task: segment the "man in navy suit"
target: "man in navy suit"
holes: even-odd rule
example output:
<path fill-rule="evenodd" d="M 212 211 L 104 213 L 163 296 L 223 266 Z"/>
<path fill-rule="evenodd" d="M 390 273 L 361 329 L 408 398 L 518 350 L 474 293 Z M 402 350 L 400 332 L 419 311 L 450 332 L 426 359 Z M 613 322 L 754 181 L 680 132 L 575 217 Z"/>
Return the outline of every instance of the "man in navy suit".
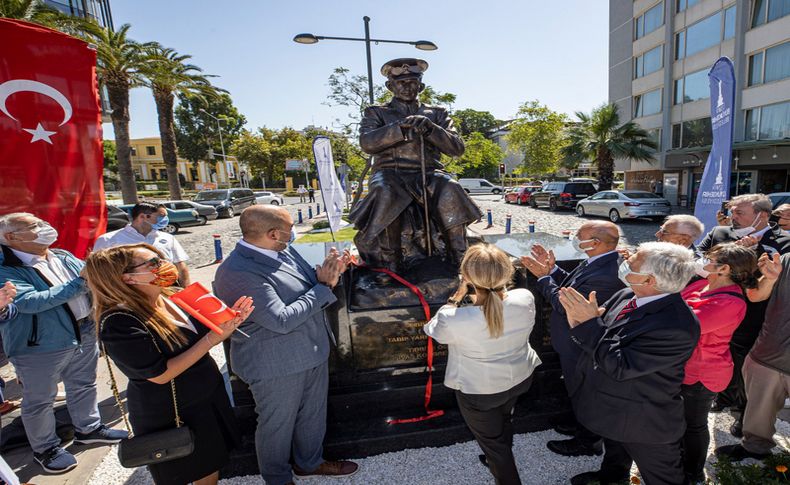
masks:
<path fill-rule="evenodd" d="M 566 386 L 570 390 L 581 348 L 571 341 L 567 317 L 564 309 L 559 301 L 559 291 L 561 287 L 572 287 L 584 295 L 594 291 L 602 298 L 607 299 L 625 286 L 618 277 L 619 256 L 616 250 L 619 239 L 619 232 L 616 225 L 607 221 L 595 221 L 582 224 L 573 241 L 574 247 L 589 257 L 572 271 L 568 272 L 556 266 L 553 253 L 538 244 L 533 246 L 531 256 L 521 257 L 522 264 L 538 279 L 538 289 L 544 298 L 551 303 L 550 329 L 552 345 L 558 354 Z M 551 451 L 565 456 L 598 455 L 602 454 L 602 442 L 600 437 L 576 423 L 568 425 L 559 425 L 554 429 L 560 433 L 575 436 L 571 439 L 548 441 L 547 446 Z"/>
<path fill-rule="evenodd" d="M 629 288 L 619 291 L 600 308 L 594 291 L 588 297 L 571 288 L 560 289 L 560 302 L 566 310 L 572 341 L 583 350 L 571 391 L 571 397 L 576 415 L 581 424 L 604 438 L 605 454 L 600 470 L 576 475 L 570 480 L 573 485 L 618 483 L 629 478 L 631 465 L 635 461 L 646 485 L 681 485 L 686 483 L 681 460 L 681 439 L 685 431 L 684 410 L 681 392 L 685 364 L 696 346 L 700 333 L 698 319 L 679 294 L 694 273 L 694 258 L 691 250 L 666 242 L 641 243 L 637 252 L 620 265 L 619 276 Z"/>
<path fill-rule="evenodd" d="M 255 400 L 258 419 L 255 440 L 260 473 L 268 485 L 292 484 L 294 475 L 300 478 L 312 476 L 349 476 L 357 471 L 358 465 L 349 461 L 324 461 L 322 447 L 326 426 L 329 348 L 334 336 L 324 314 L 324 309 L 336 300 L 332 290 L 348 263 L 348 254 L 341 256 L 334 248 L 322 265 L 312 268 L 289 244 L 294 241 L 293 220 L 287 209 L 268 205 L 253 205 L 242 212 L 240 222 L 243 237 L 229 257 L 221 264 L 216 273 L 215 285 L 217 296 L 226 302 L 233 301 L 241 294 L 252 296 L 258 302 L 255 310 L 241 327 L 250 337 L 231 338 L 231 365 L 238 376 L 249 386 Z M 294 465 L 288 463 L 292 457 Z"/>

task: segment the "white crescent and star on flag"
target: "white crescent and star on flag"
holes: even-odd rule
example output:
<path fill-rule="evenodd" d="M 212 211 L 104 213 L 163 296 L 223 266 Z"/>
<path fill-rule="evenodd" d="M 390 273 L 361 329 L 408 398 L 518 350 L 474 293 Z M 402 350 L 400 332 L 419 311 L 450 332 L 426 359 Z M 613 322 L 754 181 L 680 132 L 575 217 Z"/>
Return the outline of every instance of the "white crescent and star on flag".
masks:
<path fill-rule="evenodd" d="M 15 121 L 19 121 L 8 110 L 6 104 L 7 99 L 14 94 L 21 92 L 31 92 L 40 94 L 48 97 L 54 100 L 62 109 L 64 113 L 63 118 L 58 127 L 62 126 L 70 120 L 72 115 L 72 106 L 68 99 L 58 90 L 44 83 L 32 80 L 20 79 L 13 79 L 0 84 L 0 111 L 7 116 Z M 38 122 L 35 128 L 22 128 L 22 130 L 32 135 L 30 143 L 42 141 L 53 145 L 51 138 L 58 132 L 54 131 L 49 131 L 44 128 L 41 122 Z"/>

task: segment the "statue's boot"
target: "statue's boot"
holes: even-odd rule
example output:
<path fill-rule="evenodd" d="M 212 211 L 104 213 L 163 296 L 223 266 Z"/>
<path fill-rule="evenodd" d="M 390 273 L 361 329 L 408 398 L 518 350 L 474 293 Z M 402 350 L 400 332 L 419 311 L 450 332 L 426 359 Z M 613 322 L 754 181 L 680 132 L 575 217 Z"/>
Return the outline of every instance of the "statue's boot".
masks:
<path fill-rule="evenodd" d="M 447 243 L 448 252 L 448 256 L 451 257 L 456 264 L 460 265 L 467 248 L 466 229 L 465 225 L 461 224 L 445 231 L 445 235 Z"/>

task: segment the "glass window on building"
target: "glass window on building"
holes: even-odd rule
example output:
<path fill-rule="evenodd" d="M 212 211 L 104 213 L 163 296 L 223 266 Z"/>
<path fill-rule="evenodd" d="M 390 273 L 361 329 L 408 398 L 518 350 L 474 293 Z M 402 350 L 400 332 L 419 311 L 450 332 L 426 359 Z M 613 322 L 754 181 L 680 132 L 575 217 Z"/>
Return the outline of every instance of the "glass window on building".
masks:
<path fill-rule="evenodd" d="M 659 70 L 663 67 L 663 46 L 658 46 L 650 50 L 635 58 L 635 67 L 634 78 L 638 78 Z"/>
<path fill-rule="evenodd" d="M 675 36 L 675 41 L 674 52 L 676 61 L 685 57 L 686 33 L 685 31 L 679 31 Z"/>
<path fill-rule="evenodd" d="M 758 135 L 759 127 L 759 108 L 746 111 L 745 122 L 745 132 L 744 136 L 745 140 L 756 140 Z"/>
<path fill-rule="evenodd" d="M 749 65 L 748 86 L 760 84 L 763 82 L 763 52 L 760 52 L 749 57 Z"/>
<path fill-rule="evenodd" d="M 790 14 L 790 0 L 754 0 L 753 3 L 752 10 L 751 27 L 754 28 L 764 24 L 781 18 Z"/>
<path fill-rule="evenodd" d="M 770 0 L 768 8 L 768 22 L 776 20 L 790 14 L 790 0 Z"/>
<path fill-rule="evenodd" d="M 131 146 L 133 147 L 130 147 L 131 154 L 132 156 L 136 156 L 137 155 L 137 151 L 135 147 Z"/>
<path fill-rule="evenodd" d="M 724 34 L 723 38 L 726 40 L 734 37 L 735 33 L 736 6 L 734 5 L 725 10 L 724 25 Z"/>
<path fill-rule="evenodd" d="M 156 155 L 156 151 L 155 146 L 146 146 L 146 151 L 147 155 L 152 156 Z"/>
<path fill-rule="evenodd" d="M 683 88 L 684 78 L 680 78 L 675 80 L 674 79 L 673 88 L 673 94 L 674 92 L 673 100 L 673 104 L 677 105 L 683 103 Z"/>
<path fill-rule="evenodd" d="M 657 89 L 634 97 L 634 118 L 646 116 L 662 112 L 661 111 L 661 88 Z"/>
<path fill-rule="evenodd" d="M 710 117 L 695 120 L 685 121 L 682 123 L 681 142 L 681 147 L 685 148 L 689 147 L 708 146 L 712 144 L 712 134 L 711 121 Z"/>
<path fill-rule="evenodd" d="M 676 7 L 676 12 L 680 12 L 697 4 L 701 1 L 699 0 L 677 0 Z"/>
<path fill-rule="evenodd" d="M 760 108 L 759 135 L 759 140 L 776 140 L 786 138 L 790 138 L 790 101 L 778 104 L 764 106 Z"/>
<path fill-rule="evenodd" d="M 722 37 L 722 20 L 721 12 L 716 13 L 689 27 L 686 31 L 686 37 L 685 56 L 689 56 L 702 51 L 719 43 Z"/>
<path fill-rule="evenodd" d="M 159 169 L 159 173 L 161 180 L 166 180 L 168 179 L 167 174 L 167 170 L 165 169 Z"/>
<path fill-rule="evenodd" d="M 659 128 L 647 130 L 647 138 L 654 142 L 657 146 L 656 151 L 661 151 L 661 129 Z"/>
<path fill-rule="evenodd" d="M 643 14 L 636 18 L 635 23 L 635 39 L 641 38 L 659 28 L 663 23 L 663 0 L 649 9 Z"/>
<path fill-rule="evenodd" d="M 765 65 L 764 80 L 766 83 L 779 80 L 790 77 L 790 41 L 785 43 L 766 49 L 765 54 Z"/>
<path fill-rule="evenodd" d="M 672 125 L 672 138 L 671 142 L 673 150 L 681 147 L 681 124 L 677 123 Z"/>
<path fill-rule="evenodd" d="M 683 102 L 686 103 L 708 98 L 710 97 L 710 90 L 707 70 L 702 70 L 685 76 Z"/>

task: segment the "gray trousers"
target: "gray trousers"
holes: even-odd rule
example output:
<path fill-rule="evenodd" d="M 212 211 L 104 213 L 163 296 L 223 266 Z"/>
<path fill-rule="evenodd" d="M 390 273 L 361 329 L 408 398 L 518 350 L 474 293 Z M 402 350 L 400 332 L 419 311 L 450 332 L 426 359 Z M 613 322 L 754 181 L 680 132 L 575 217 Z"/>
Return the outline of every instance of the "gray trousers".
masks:
<path fill-rule="evenodd" d="M 775 423 L 779 412 L 783 408 L 786 398 L 790 396 L 790 376 L 760 364 L 747 355 L 743 367 L 743 371 L 747 400 L 743 422 L 743 436 L 742 446 L 750 452 L 759 453 L 770 453 L 775 444 L 773 437 L 775 430 Z"/>
<path fill-rule="evenodd" d="M 256 411 L 258 418 L 255 439 L 258 462 L 261 475 L 268 485 L 283 485 L 293 480 L 292 470 L 289 461 L 292 455 L 296 466 L 305 471 L 314 471 L 323 461 L 323 442 L 326 429 L 326 411 L 328 387 L 328 361 L 316 367 L 296 374 L 266 379 L 255 380 L 248 383 L 256 404 Z"/>
<path fill-rule="evenodd" d="M 77 432 L 88 433 L 96 429 L 101 423 L 97 402 L 97 392 L 96 379 L 98 352 L 95 327 L 92 322 L 81 327 L 82 343 L 78 347 L 52 352 L 21 355 L 9 358 L 22 382 L 23 394 L 21 415 L 27 437 L 34 452 L 41 453 L 60 444 L 60 439 L 56 434 L 56 421 L 54 411 L 54 405 L 58 381 L 63 381 L 67 395 L 66 403 L 73 424 Z"/>

